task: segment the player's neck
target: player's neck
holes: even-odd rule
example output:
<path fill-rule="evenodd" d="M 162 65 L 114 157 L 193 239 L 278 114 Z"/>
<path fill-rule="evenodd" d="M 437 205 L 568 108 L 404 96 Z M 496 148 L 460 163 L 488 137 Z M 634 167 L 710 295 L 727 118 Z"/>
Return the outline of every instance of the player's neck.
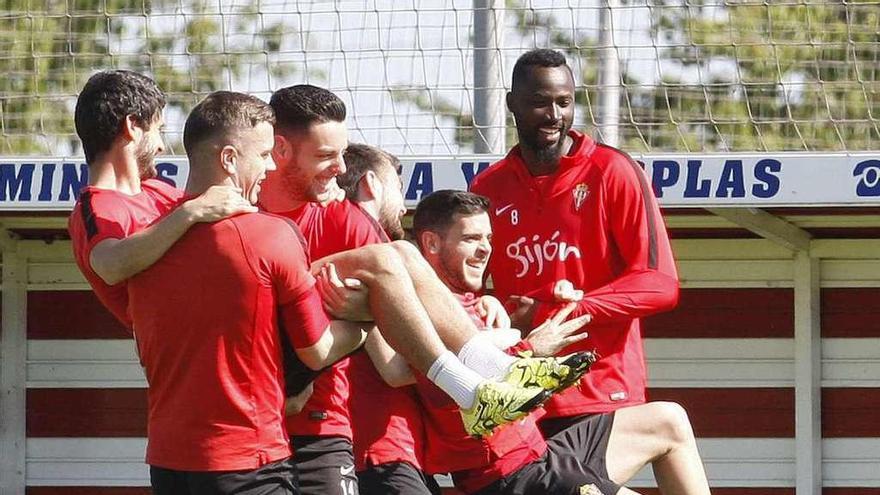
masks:
<path fill-rule="evenodd" d="M 190 166 L 190 172 L 185 189 L 185 194 L 189 197 L 193 197 L 200 196 L 213 186 L 229 186 L 236 187 L 238 186 L 232 177 L 224 173 L 220 173 L 223 169 L 218 166 L 213 168 L 200 163 L 191 161 Z"/>
<path fill-rule="evenodd" d="M 369 200 L 365 201 L 357 201 L 358 206 L 368 215 L 378 222 L 379 219 L 379 213 L 380 209 L 377 201 L 373 200 Z"/>
<path fill-rule="evenodd" d="M 521 150 L 522 158 L 526 168 L 532 176 L 544 176 L 554 174 L 559 168 L 559 159 L 551 162 L 545 162 L 539 159 L 535 153 L 523 147 Z"/>
<path fill-rule="evenodd" d="M 286 191 L 280 178 L 270 175 L 262 184 L 259 201 L 260 206 L 267 211 L 274 213 L 281 213 L 295 210 L 303 206 L 308 201 L 300 199 L 294 197 Z"/>
<path fill-rule="evenodd" d="M 100 188 L 113 190 L 130 195 L 140 194 L 141 190 L 141 183 L 137 163 L 135 159 L 120 151 L 110 150 L 102 154 L 89 165 L 89 185 Z"/>

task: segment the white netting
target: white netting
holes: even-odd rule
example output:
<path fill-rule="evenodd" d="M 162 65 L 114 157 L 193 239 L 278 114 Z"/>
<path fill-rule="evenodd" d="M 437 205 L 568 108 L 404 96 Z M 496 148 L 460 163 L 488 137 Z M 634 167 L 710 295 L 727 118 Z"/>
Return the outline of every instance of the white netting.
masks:
<path fill-rule="evenodd" d="M 204 94 L 217 88 L 247 91 L 268 99 L 271 89 L 300 82 L 323 85 L 337 92 L 349 104 L 352 139 L 376 144 L 398 154 L 451 155 L 473 150 L 473 1 L 433 0 L 388 1 L 199 0 L 3 0 L 0 34 L 0 154 L 60 155 L 78 152 L 70 115 L 76 92 L 88 76 L 99 68 L 124 67 L 149 71 L 169 94 L 168 141 L 177 154 L 184 113 Z M 880 149 L 880 0 L 835 2 L 788 1 L 653 0 L 629 2 L 615 9 L 611 22 L 615 52 L 620 62 L 620 145 L 632 151 L 817 150 Z M 564 49 L 578 77 L 578 124 L 593 129 L 598 121 L 600 13 L 607 0 L 583 1 L 495 1 L 503 9 L 504 29 L 499 49 L 501 86 L 509 87 L 511 65 L 520 53 L 536 46 Z M 509 120 L 505 123 L 508 145 L 515 141 Z"/>

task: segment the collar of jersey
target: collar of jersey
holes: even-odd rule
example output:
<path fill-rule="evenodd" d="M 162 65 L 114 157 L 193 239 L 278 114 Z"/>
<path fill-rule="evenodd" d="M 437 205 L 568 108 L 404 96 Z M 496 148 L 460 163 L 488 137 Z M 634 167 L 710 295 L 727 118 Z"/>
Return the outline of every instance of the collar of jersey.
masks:
<path fill-rule="evenodd" d="M 575 147 L 572 152 L 562 157 L 557 171 L 547 176 L 535 177 L 530 174 L 522 159 L 519 145 L 515 146 L 510 152 L 508 157 L 514 162 L 513 169 L 519 181 L 537 194 L 547 197 L 555 196 L 562 193 L 567 193 L 573 185 L 571 182 L 572 170 L 579 166 L 583 167 L 596 147 L 596 143 L 588 136 L 572 128 L 568 134 L 574 139 Z"/>

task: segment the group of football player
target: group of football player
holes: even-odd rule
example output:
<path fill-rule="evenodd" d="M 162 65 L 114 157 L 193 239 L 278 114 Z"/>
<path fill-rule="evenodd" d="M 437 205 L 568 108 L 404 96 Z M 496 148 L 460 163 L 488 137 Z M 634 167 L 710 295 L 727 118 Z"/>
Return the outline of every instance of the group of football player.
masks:
<path fill-rule="evenodd" d="M 242 92 L 212 92 L 190 111 L 182 135 L 190 170 L 184 191 L 156 177 L 155 158 L 165 150 L 161 132 L 166 97 L 152 78 L 122 69 L 96 73 L 84 85 L 76 104 L 75 123 L 89 169 L 89 184 L 83 188 L 68 224 L 76 261 L 100 300 L 132 332 L 148 384 L 148 440 L 146 458 L 154 494 L 438 494 L 434 474 L 450 474 L 457 490 L 470 494 L 633 494 L 624 485 L 649 463 L 663 495 L 710 493 L 687 414 L 678 404 L 646 401 L 646 372 L 639 318 L 675 307 L 679 284 L 664 221 L 643 171 L 625 154 L 573 129 L 576 83 L 562 53 L 541 48 L 523 54 L 515 64 L 507 105 L 515 119 L 519 142 L 504 158 L 471 180 L 470 191 L 437 191 L 421 199 L 412 218 L 411 241 L 405 240 L 401 164 L 395 156 L 370 145 L 349 143 L 344 102 L 329 90 L 307 84 L 277 89 L 268 103 Z"/>

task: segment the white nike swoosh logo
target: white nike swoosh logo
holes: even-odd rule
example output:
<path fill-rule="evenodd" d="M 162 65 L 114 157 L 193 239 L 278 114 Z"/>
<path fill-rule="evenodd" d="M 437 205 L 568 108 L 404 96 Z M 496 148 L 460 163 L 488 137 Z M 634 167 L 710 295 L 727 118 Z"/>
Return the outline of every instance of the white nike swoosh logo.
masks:
<path fill-rule="evenodd" d="M 341 466 L 340 468 L 340 472 L 342 476 L 346 476 L 352 474 L 354 470 L 354 466 L 353 465 L 351 466 Z"/>
<path fill-rule="evenodd" d="M 496 216 L 500 216 L 502 214 L 507 210 L 514 206 L 514 204 L 509 204 L 503 207 L 495 209 L 495 214 Z"/>

